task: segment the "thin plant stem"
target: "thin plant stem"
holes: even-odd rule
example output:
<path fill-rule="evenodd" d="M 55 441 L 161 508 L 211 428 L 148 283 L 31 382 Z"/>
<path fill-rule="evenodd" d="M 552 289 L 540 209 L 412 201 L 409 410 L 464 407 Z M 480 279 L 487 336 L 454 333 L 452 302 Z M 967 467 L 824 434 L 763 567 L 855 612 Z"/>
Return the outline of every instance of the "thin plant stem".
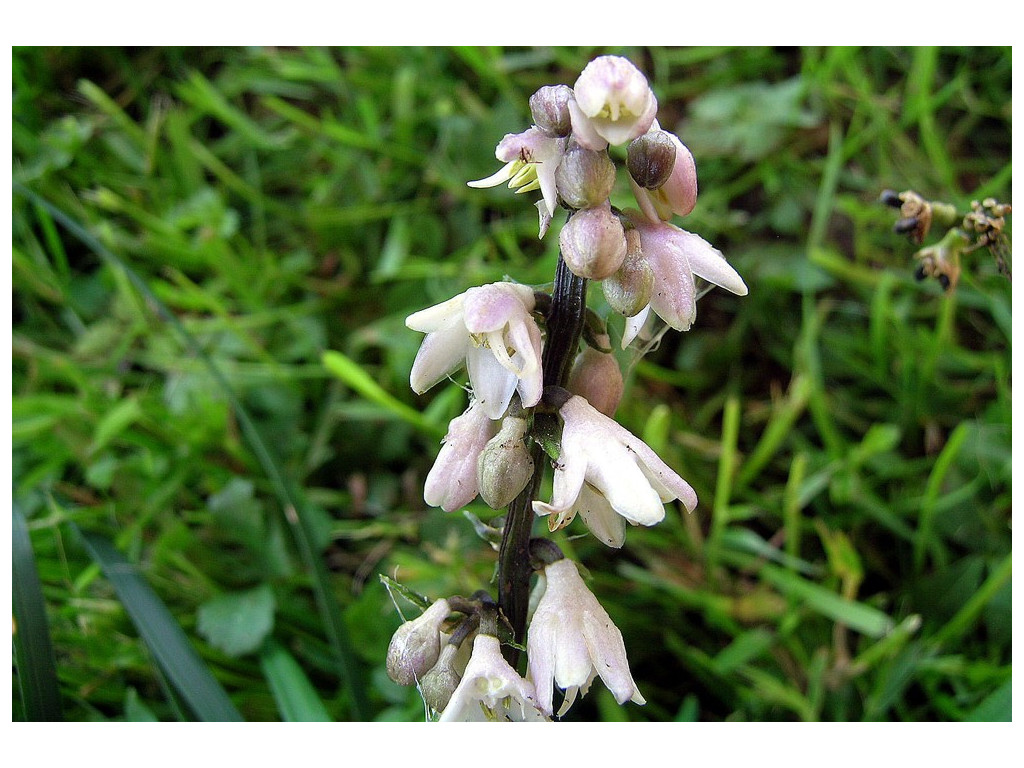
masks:
<path fill-rule="evenodd" d="M 540 443 L 535 443 L 532 449 L 535 471 L 532 480 L 508 508 L 499 552 L 498 597 L 499 606 L 512 627 L 516 646 L 506 646 L 504 652 L 509 663 L 515 666 L 519 658 L 519 647 L 524 644 L 531 574 L 530 542 L 534 515 L 532 505 L 542 481 L 547 457 Z M 557 266 L 551 305 L 546 318 L 547 335 L 542 360 L 545 386 L 564 386 L 581 337 L 585 321 L 587 281 L 570 272 L 560 254 Z"/>

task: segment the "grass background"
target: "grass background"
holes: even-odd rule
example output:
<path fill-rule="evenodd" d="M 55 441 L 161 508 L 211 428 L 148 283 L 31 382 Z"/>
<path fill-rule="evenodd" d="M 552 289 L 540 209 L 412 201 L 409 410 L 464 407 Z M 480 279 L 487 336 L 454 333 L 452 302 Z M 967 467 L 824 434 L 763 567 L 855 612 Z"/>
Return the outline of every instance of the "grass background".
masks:
<path fill-rule="evenodd" d="M 611 552 L 573 526 L 558 541 L 590 569 L 593 589 L 621 629 L 646 707 L 617 707 L 599 684 L 571 711 L 570 720 L 1004 720 L 1010 718 L 1011 289 L 986 250 L 970 256 L 956 292 L 913 280 L 913 246 L 891 231 L 895 213 L 876 202 L 882 188 L 911 189 L 962 208 L 987 195 L 1009 200 L 1011 180 L 1010 49 L 848 49 L 24 48 L 13 51 L 13 532 L 16 632 L 13 719 L 419 720 L 424 714 L 417 693 L 387 681 L 382 659 L 399 617 L 377 574 L 388 574 L 431 598 L 487 585 L 496 559 L 466 518 L 423 507 L 421 488 L 448 420 L 463 410 L 465 394 L 455 385 L 415 397 L 407 375 L 421 337 L 402 324 L 408 313 L 505 274 L 538 286 L 552 280 L 556 238 L 537 241 L 535 208 L 504 190 L 471 191 L 464 182 L 493 173 L 496 141 L 529 125 L 527 98 L 541 84 L 569 83 L 593 55 L 626 54 L 651 77 L 664 127 L 678 132 L 697 158 L 701 195 L 685 225 L 723 250 L 751 287 L 744 299 L 716 290 L 701 300 L 694 330 L 673 334 L 634 367 L 619 418 L 695 486 L 702 505 L 650 529 L 630 529 L 624 549 Z"/>

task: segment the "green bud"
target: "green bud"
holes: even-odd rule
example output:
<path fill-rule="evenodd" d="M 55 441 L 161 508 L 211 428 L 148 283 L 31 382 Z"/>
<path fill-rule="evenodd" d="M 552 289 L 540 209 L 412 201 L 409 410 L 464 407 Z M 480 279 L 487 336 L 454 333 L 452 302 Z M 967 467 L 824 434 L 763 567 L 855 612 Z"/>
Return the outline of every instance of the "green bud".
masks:
<path fill-rule="evenodd" d="M 641 250 L 639 232 L 631 228 L 625 232 L 627 245 L 626 255 L 619 269 L 601 283 L 606 300 L 613 310 L 626 317 L 633 317 L 643 309 L 650 301 L 654 283 L 654 275 Z"/>
<path fill-rule="evenodd" d="M 524 418 L 506 417 L 499 432 L 486 445 L 478 458 L 478 483 L 480 496 L 493 510 L 507 507 L 524 489 L 534 474 L 534 463 L 525 441 L 528 425 Z"/>
<path fill-rule="evenodd" d="M 423 677 L 419 683 L 425 703 L 435 711 L 443 711 L 448 704 L 461 679 L 456 670 L 455 659 L 458 647 L 447 643 L 441 650 L 438 661 Z"/>

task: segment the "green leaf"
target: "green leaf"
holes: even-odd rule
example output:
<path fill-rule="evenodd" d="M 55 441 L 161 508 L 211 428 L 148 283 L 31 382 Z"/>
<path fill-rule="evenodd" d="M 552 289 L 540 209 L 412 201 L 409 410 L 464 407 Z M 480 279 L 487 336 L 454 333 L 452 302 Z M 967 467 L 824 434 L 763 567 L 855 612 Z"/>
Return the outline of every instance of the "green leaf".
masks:
<path fill-rule="evenodd" d="M 12 532 L 12 603 L 15 630 L 13 640 L 17 677 L 26 717 L 29 721 L 56 721 L 63 720 L 55 662 L 44 599 L 26 522 L 19 505 L 15 503 L 13 511 Z"/>
<path fill-rule="evenodd" d="M 319 696 L 300 666 L 294 658 L 281 644 L 270 638 L 266 642 L 260 655 L 260 666 L 267 680 L 283 720 L 290 722 L 331 722 L 332 720 Z"/>
<path fill-rule="evenodd" d="M 256 651 L 273 628 L 276 603 L 273 592 L 269 585 L 265 584 L 254 589 L 218 596 L 202 604 L 197 611 L 197 629 L 211 644 L 231 656 L 237 657 Z"/>
<path fill-rule="evenodd" d="M 1007 680 L 1002 686 L 983 700 L 968 716 L 966 721 L 973 722 L 1012 722 L 1012 680 Z"/>
<path fill-rule="evenodd" d="M 81 537 L 91 557 L 103 570 L 136 628 L 158 664 L 179 694 L 183 697 L 200 720 L 212 722 L 242 722 L 242 717 L 220 684 L 213 676 L 167 608 L 130 562 L 103 537 L 89 532 L 80 532 Z"/>

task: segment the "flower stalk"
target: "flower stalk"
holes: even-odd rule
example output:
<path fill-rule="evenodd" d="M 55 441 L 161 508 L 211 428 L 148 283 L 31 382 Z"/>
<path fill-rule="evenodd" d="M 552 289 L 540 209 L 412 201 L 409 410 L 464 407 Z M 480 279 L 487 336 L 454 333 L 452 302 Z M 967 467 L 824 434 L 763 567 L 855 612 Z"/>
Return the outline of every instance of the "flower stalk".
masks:
<path fill-rule="evenodd" d="M 534 442 L 531 453 L 535 468 L 532 480 L 509 506 L 498 556 L 498 604 L 512 626 L 516 644 L 522 646 L 524 641 L 532 568 L 530 562 L 530 542 L 535 514 L 532 506 L 543 478 L 543 468 L 547 460 L 540 442 Z M 586 319 L 586 304 L 587 280 L 571 273 L 560 254 L 557 266 L 551 303 L 546 316 L 547 335 L 542 360 L 545 386 L 564 386 L 578 347 Z M 516 666 L 519 654 L 517 647 L 506 646 L 503 651 L 510 664 Z M 534 419 L 552 419 L 554 414 L 538 412 Z"/>

